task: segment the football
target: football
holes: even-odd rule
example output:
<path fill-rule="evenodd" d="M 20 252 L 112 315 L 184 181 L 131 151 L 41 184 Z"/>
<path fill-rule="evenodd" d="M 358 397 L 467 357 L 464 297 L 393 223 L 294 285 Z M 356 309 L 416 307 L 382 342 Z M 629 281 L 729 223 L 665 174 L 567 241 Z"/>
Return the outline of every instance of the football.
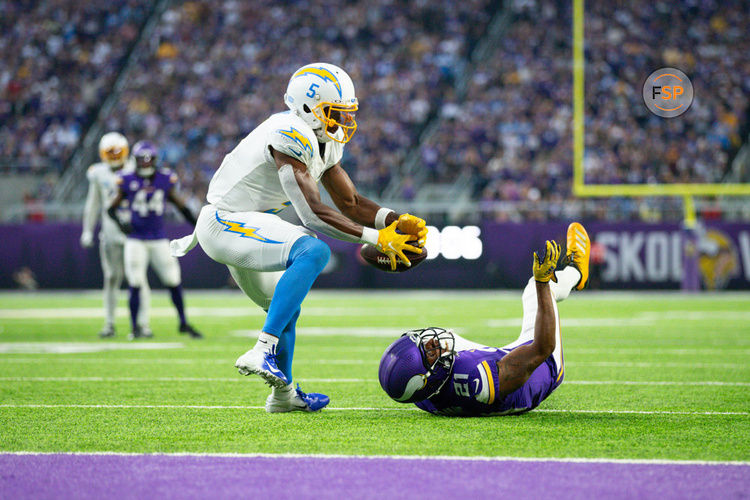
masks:
<path fill-rule="evenodd" d="M 408 266 L 399 260 L 397 260 L 397 266 L 395 271 L 392 271 L 389 257 L 379 251 L 373 246 L 366 244 L 360 248 L 360 254 L 364 261 L 378 269 L 386 272 L 399 273 L 415 268 L 427 258 L 427 251 L 424 247 L 421 254 L 408 251 L 404 251 L 405 256 L 410 260 L 412 266 Z"/>

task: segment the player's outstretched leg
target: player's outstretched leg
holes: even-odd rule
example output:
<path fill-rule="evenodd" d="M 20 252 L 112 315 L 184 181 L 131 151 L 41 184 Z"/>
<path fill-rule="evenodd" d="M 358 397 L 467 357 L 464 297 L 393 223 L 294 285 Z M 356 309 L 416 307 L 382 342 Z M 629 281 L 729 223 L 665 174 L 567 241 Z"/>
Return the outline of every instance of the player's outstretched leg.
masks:
<path fill-rule="evenodd" d="M 268 311 L 267 319 L 254 347 L 238 358 L 235 365 L 242 375 L 259 374 L 270 386 L 281 389 L 289 385 L 290 381 L 277 365 L 277 347 L 281 336 L 300 307 L 311 286 L 330 258 L 330 249 L 325 243 L 311 236 L 303 236 L 296 241 L 290 251 L 286 270 L 277 283 Z"/>

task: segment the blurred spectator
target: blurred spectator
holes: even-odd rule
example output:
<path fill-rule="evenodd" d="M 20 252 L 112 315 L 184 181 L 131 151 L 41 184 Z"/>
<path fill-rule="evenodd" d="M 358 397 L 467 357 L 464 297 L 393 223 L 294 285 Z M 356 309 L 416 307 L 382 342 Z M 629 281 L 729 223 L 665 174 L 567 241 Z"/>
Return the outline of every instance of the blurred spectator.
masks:
<path fill-rule="evenodd" d="M 232 146 L 272 112 L 285 110 L 283 94 L 292 70 L 315 60 L 341 65 L 353 78 L 360 101 L 359 127 L 341 162 L 362 191 L 377 198 L 395 181 L 404 200 L 416 198 L 420 176 L 406 178 L 400 167 L 413 151 L 419 158 L 418 168 L 431 182 L 450 183 L 468 179 L 472 194 L 489 215 L 506 221 L 580 217 L 657 221 L 667 212 L 681 213 L 680 201 L 669 198 L 619 198 L 588 200 L 571 208 L 572 189 L 572 18 L 570 2 L 547 0 L 506 0 L 513 21 L 484 59 L 469 66 L 469 57 L 501 4 L 498 0 L 442 0 L 302 1 L 174 0 L 162 15 L 128 77 L 118 103 L 102 117 L 105 130 L 120 130 L 132 141 L 149 138 L 160 146 L 164 164 L 177 169 L 193 209 L 204 203 L 207 182 Z M 748 124 L 750 97 L 750 10 L 743 0 L 688 0 L 676 3 L 663 0 L 634 0 L 630 2 L 586 2 L 585 179 L 587 183 L 633 183 L 720 182 Z M 143 0 L 72 2 L 64 0 L 0 0 L 0 47 L 5 55 L 0 72 L 0 167 L 41 171 L 63 167 L 111 90 L 154 4 Z M 651 115 L 642 103 L 641 88 L 646 75 L 663 66 L 677 66 L 692 78 L 696 100 L 686 114 L 672 120 Z M 436 131 L 424 142 L 418 141 L 427 124 L 437 120 Z M 45 200 L 46 182 L 31 198 Z M 464 79 L 467 87 L 461 96 L 457 90 Z"/>
<path fill-rule="evenodd" d="M 132 140 L 147 138 L 161 145 L 168 166 L 182 166 L 185 188 L 199 194 L 225 155 L 243 137 L 271 113 L 286 110 L 283 97 L 289 77 L 296 68 L 317 60 L 341 65 L 353 78 L 361 108 L 357 118 L 359 127 L 342 162 L 360 189 L 378 196 L 397 173 L 407 153 L 416 146 L 419 133 L 460 77 L 471 49 L 483 33 L 497 5 L 490 0 L 410 2 L 387 0 L 343 2 L 331 0 L 283 3 L 265 0 L 249 2 L 197 0 L 173 4 L 164 14 L 150 42 L 151 53 L 141 55 L 137 72 L 129 81 L 117 106 L 105 118 L 105 129 L 122 131 Z"/>
<path fill-rule="evenodd" d="M 750 97 L 750 40 L 747 36 L 750 14 L 747 3 L 739 0 L 720 2 L 693 0 L 680 3 L 639 0 L 624 3 L 586 2 L 586 72 L 585 103 L 586 131 L 585 182 L 590 183 L 720 183 L 733 150 L 737 148 Z M 444 101 L 436 134 L 420 145 L 422 165 L 433 182 L 450 182 L 466 171 L 473 176 L 474 197 L 490 208 L 493 202 L 508 201 L 526 202 L 512 206 L 516 213 L 501 210 L 497 216 L 505 220 L 536 218 L 533 204 L 541 200 L 547 204 L 547 217 L 555 217 L 556 206 L 572 196 L 572 52 L 570 3 L 545 0 L 527 0 L 510 3 L 515 19 L 492 53 L 470 77 L 465 99 Z M 691 78 L 697 95 L 690 111 L 670 121 L 650 114 L 642 103 L 642 83 L 651 72 L 667 65 L 683 69 Z M 675 203 L 672 198 L 612 199 L 596 201 L 600 210 L 588 214 L 604 218 L 656 220 Z M 566 215 L 587 216 L 586 212 Z"/>
<path fill-rule="evenodd" d="M 21 289 L 26 290 L 34 290 L 38 289 L 38 283 L 34 274 L 32 270 L 28 267 L 24 266 L 14 272 L 12 277 L 14 281 Z"/>
<path fill-rule="evenodd" d="M 80 3 L 63 0 L 0 0 L 0 50 L 3 55 L 3 63 L 0 67 L 0 165 L 16 170 L 43 171 L 51 169 L 61 170 L 79 142 L 82 133 L 91 123 L 98 112 L 138 35 L 140 26 L 146 19 L 151 3 L 145 0 L 126 0 L 115 2 L 96 0 Z"/>

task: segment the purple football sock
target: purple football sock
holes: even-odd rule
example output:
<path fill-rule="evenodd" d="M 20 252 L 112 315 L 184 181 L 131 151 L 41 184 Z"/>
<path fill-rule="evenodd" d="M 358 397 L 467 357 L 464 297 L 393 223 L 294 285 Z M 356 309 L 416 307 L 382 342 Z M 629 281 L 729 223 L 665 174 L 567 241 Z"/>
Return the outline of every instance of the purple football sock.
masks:
<path fill-rule="evenodd" d="M 132 331 L 135 332 L 137 329 L 137 319 L 140 306 L 140 287 L 129 287 L 129 305 Z"/>
<path fill-rule="evenodd" d="M 179 316 L 180 326 L 184 326 L 186 323 L 186 319 L 184 309 L 184 305 L 181 285 L 177 285 L 179 286 L 169 288 L 171 299 L 177 311 Z"/>

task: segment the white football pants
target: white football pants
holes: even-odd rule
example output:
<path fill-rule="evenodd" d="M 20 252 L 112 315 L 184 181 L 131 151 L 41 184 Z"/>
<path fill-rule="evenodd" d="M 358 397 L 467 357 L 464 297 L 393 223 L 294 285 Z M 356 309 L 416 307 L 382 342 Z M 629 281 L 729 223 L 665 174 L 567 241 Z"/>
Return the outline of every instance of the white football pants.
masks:
<path fill-rule="evenodd" d="M 125 274 L 130 286 L 144 288 L 147 284 L 147 270 L 150 263 L 163 285 L 170 288 L 178 286 L 181 282 L 180 266 L 176 258 L 171 255 L 168 239 L 150 240 L 140 240 L 132 238 L 127 238 L 124 249 Z"/>
<path fill-rule="evenodd" d="M 206 205 L 200 212 L 194 234 L 206 254 L 214 260 L 227 266 L 232 276 L 244 293 L 263 309 L 268 310 L 277 283 L 285 270 L 292 246 L 302 236 L 315 236 L 313 232 L 302 226 L 290 223 L 273 214 L 261 212 L 231 212 L 220 210 L 211 205 Z"/>
<path fill-rule="evenodd" d="M 116 242 L 111 242 L 101 239 L 99 247 L 100 259 L 104 279 L 103 282 L 103 292 L 105 316 L 105 324 L 109 326 L 114 326 L 118 292 L 124 276 L 124 244 Z M 138 325 L 144 328 L 148 328 L 149 324 L 149 309 L 150 289 L 147 282 L 141 289 L 141 306 L 137 319 Z"/>

